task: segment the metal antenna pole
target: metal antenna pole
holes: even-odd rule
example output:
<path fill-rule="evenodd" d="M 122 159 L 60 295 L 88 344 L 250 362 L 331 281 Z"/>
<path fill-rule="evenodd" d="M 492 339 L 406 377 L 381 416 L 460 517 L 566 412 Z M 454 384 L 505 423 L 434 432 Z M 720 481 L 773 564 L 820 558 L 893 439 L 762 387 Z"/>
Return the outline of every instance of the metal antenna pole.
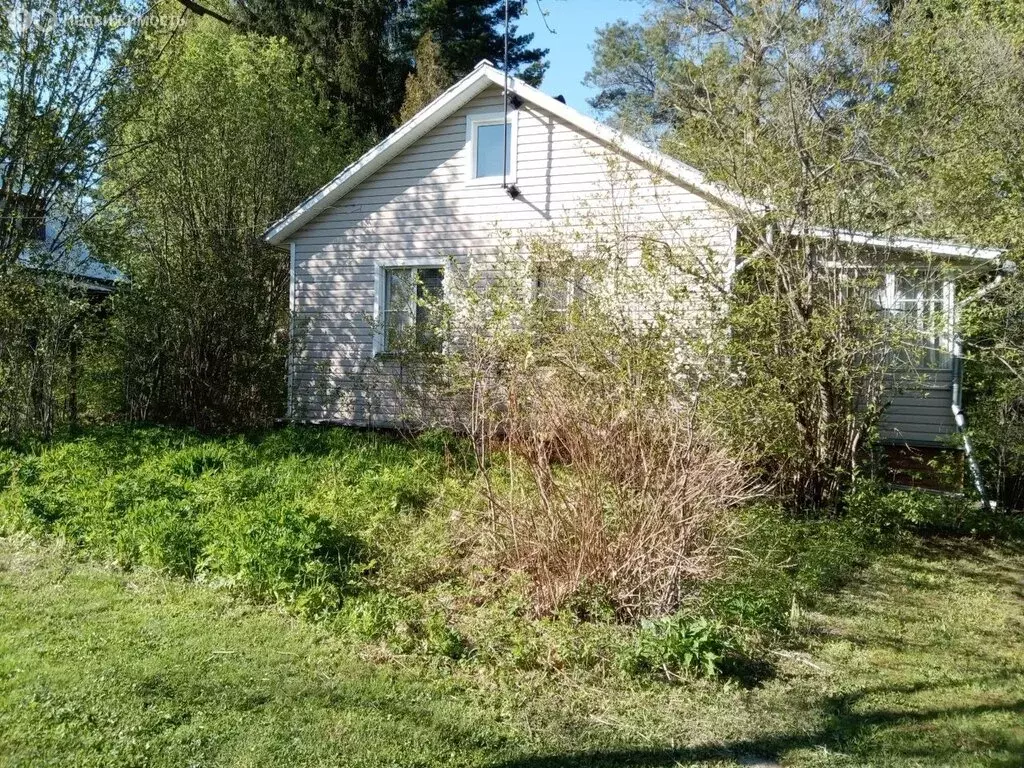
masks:
<path fill-rule="evenodd" d="M 507 190 L 507 178 L 509 150 L 508 119 L 509 73 L 508 49 L 509 41 L 509 0 L 505 0 L 504 56 L 503 65 L 504 74 L 503 111 L 503 163 L 502 188 Z"/>

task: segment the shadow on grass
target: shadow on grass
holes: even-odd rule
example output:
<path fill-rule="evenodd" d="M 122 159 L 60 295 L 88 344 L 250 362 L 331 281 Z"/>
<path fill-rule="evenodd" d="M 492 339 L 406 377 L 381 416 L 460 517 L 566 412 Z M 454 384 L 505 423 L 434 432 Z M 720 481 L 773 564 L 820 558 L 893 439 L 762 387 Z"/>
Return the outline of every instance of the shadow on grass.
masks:
<path fill-rule="evenodd" d="M 953 765 L 968 762 L 993 768 L 1018 768 L 1024 764 L 1024 697 L 1016 682 L 1024 679 L 1024 669 L 1014 664 L 998 672 L 937 681 L 920 679 L 903 684 L 864 685 L 849 693 L 833 694 L 814 703 L 813 710 L 823 718 L 821 726 L 803 731 L 776 733 L 743 740 L 712 742 L 692 747 L 595 750 L 530 757 L 492 764 L 490 768 L 555 768 L 559 766 L 676 766 L 730 760 L 752 765 L 771 764 L 798 750 L 849 753 L 856 758 L 888 764 Z M 907 578 L 919 577 L 915 588 L 938 594 L 949 588 L 948 578 L 953 574 L 984 584 L 1013 585 L 1016 597 L 1024 596 L 1020 568 L 1006 563 L 1005 556 L 1018 557 L 1023 550 L 1017 542 L 973 546 L 962 541 L 934 540 L 912 546 L 913 561 L 899 561 L 885 577 L 861 575 L 852 585 L 855 590 L 873 589 L 884 602 L 889 586 L 905 585 Z M 855 636 L 841 632 L 840 637 L 855 645 L 888 647 L 900 653 L 907 651 L 907 640 L 877 635 Z M 1001 659 L 986 660 L 987 647 L 962 648 L 985 666 L 996 669 Z M 941 698 L 939 702 L 916 707 L 908 697 L 935 691 Z M 856 607 L 860 615 L 885 611 L 871 598 Z M 991 691 L 981 703 L 965 703 L 965 696 L 977 697 L 979 689 Z M 895 698 L 896 708 L 878 703 Z M 1005 692 L 995 701 L 991 699 L 999 688 Z M 926 609 L 919 621 L 931 620 Z"/>
<path fill-rule="evenodd" d="M 960 718 L 1002 713 L 1015 715 L 1024 713 L 1024 699 L 1008 703 L 931 709 L 913 712 L 882 710 L 861 714 L 852 711 L 860 699 L 876 690 L 829 697 L 823 704 L 830 717 L 826 726 L 810 732 L 791 733 L 752 739 L 713 743 L 697 747 L 603 750 L 530 757 L 492 764 L 490 768 L 557 768 L 563 766 L 583 766 L 606 767 L 635 766 L 666 767 L 711 761 L 732 760 L 753 764 L 777 760 L 791 750 L 824 748 L 839 751 L 883 729 L 903 727 L 920 728 L 946 717 Z M 888 754 L 901 753 L 908 758 L 925 758 L 935 765 L 946 765 L 962 754 L 962 746 L 952 738 L 948 746 L 916 749 L 911 745 L 889 749 Z M 984 764 L 993 768 L 1019 768 L 1021 744 L 1005 740 L 1002 744 L 988 743 L 988 758 Z M 888 692 L 901 692 L 898 687 Z"/>

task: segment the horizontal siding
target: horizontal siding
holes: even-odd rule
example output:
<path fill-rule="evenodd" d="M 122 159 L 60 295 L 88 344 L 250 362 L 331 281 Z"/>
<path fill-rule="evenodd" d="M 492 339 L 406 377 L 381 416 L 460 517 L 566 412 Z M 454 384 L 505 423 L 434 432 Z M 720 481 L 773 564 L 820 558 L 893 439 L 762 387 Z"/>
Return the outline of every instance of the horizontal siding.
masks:
<path fill-rule="evenodd" d="M 466 114 L 503 108 L 501 91 L 491 88 L 428 134 L 299 231 L 293 238 L 296 256 L 294 286 L 296 325 L 304 328 L 292 372 L 295 413 L 301 417 L 365 424 L 384 424 L 400 421 L 422 405 L 411 401 L 406 390 L 415 380 L 392 363 L 372 358 L 375 262 L 386 259 L 413 261 L 443 257 L 483 265 L 496 259 L 503 242 L 555 231 L 583 231 L 588 240 L 603 239 L 606 244 L 653 234 L 674 244 L 706 247 L 718 254 L 723 266 L 730 253 L 731 222 L 725 213 L 695 193 L 666 181 L 528 104 L 519 110 L 516 183 L 522 194 L 512 201 L 498 185 L 485 187 L 466 185 Z"/>
<path fill-rule="evenodd" d="M 952 412 L 952 371 L 948 369 L 916 369 L 897 373 L 891 377 L 886 394 L 886 406 L 880 423 L 880 437 L 887 442 L 933 445 L 945 445 L 949 443 L 957 431 Z"/>

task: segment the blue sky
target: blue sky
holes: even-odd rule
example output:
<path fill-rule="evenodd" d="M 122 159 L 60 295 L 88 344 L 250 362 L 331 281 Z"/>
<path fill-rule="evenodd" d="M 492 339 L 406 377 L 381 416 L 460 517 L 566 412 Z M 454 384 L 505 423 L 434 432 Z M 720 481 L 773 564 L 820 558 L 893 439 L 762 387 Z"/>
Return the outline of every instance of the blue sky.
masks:
<path fill-rule="evenodd" d="M 519 31 L 535 33 L 534 44 L 539 47 L 549 48 L 550 67 L 541 86 L 542 90 L 551 95 L 563 94 L 569 105 L 587 114 L 593 114 L 586 100 L 597 92 L 583 86 L 581 81 L 593 62 L 590 47 L 596 38 L 596 30 L 620 18 L 637 21 L 645 8 L 636 0 L 528 0 L 528 13 L 519 21 Z M 547 22 L 554 32 L 547 31 L 537 4 L 547 12 Z"/>

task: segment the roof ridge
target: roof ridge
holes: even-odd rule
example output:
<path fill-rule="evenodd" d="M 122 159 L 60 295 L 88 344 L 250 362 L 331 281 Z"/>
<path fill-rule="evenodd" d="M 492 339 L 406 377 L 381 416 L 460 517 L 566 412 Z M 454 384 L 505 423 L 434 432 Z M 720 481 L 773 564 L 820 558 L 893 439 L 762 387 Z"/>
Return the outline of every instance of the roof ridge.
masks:
<path fill-rule="evenodd" d="M 405 123 L 269 227 L 263 236 L 268 243 L 279 244 L 289 235 L 313 219 L 329 206 L 367 178 L 490 85 L 504 87 L 506 75 L 484 58 L 469 73 L 447 89 Z M 742 210 L 763 209 L 763 205 L 748 200 L 717 183 L 708 181 L 698 169 L 651 148 L 622 132 L 600 123 L 510 74 L 508 84 L 512 92 L 573 126 L 580 131 L 723 207 Z"/>

